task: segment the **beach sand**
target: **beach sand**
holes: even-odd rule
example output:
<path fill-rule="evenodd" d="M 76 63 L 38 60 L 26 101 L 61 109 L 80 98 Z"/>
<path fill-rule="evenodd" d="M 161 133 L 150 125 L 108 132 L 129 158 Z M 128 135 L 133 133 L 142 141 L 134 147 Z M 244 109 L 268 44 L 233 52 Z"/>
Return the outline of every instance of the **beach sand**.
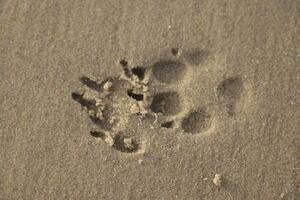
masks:
<path fill-rule="evenodd" d="M 21 199 L 123 199 L 152 200 L 164 199 L 251 200 L 296 199 L 299 194 L 300 69 L 299 44 L 299 2 L 291 0 L 258 1 L 224 0 L 169 0 L 165 1 L 95 0 L 86 1 L 48 0 L 0 0 L 0 173 L 0 200 Z"/>

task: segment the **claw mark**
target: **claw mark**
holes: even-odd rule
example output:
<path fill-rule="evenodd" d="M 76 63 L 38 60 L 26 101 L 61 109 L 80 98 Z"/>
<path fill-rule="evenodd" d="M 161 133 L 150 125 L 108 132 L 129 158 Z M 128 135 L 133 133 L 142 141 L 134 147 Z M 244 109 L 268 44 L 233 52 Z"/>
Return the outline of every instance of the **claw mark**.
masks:
<path fill-rule="evenodd" d="M 101 138 L 104 142 L 110 146 L 113 146 L 114 144 L 114 140 L 112 136 L 107 132 L 99 131 L 90 131 L 91 136 L 98 138 Z"/>
<path fill-rule="evenodd" d="M 101 88 L 101 85 L 95 81 L 90 79 L 90 78 L 83 76 L 79 79 L 80 81 L 80 82 L 90 88 L 99 92 L 100 92 Z"/>
<path fill-rule="evenodd" d="M 161 127 L 166 128 L 173 128 L 174 121 L 166 121 L 168 122 L 163 122 L 161 125 Z"/>
<path fill-rule="evenodd" d="M 126 60 L 122 59 L 121 61 L 120 59 L 120 64 L 124 67 L 128 67 L 128 62 Z"/>
<path fill-rule="evenodd" d="M 104 132 L 96 131 L 90 131 L 91 136 L 103 139 L 105 138 L 105 133 Z"/>
<path fill-rule="evenodd" d="M 142 101 L 144 99 L 144 95 L 142 94 L 135 93 L 134 94 L 133 89 L 127 91 L 128 96 L 136 100 L 137 101 Z"/>
<path fill-rule="evenodd" d="M 109 123 L 107 119 L 101 119 L 95 116 L 89 116 L 90 120 L 99 127 L 104 130 L 108 130 L 107 131 L 111 129 L 112 128 L 112 124 Z"/>
<path fill-rule="evenodd" d="M 77 101 L 80 104 L 84 107 L 89 110 L 95 110 L 97 109 L 95 105 L 96 102 L 91 101 L 83 98 L 83 94 L 80 94 L 73 92 L 72 95 L 73 100 Z"/>
<path fill-rule="evenodd" d="M 130 78 L 132 75 L 130 70 L 129 69 L 128 62 L 126 60 L 122 59 L 120 62 L 121 65 L 123 69 L 124 73 L 127 78 Z"/>
<path fill-rule="evenodd" d="M 143 80 L 145 76 L 145 73 L 146 69 L 142 67 L 135 67 L 131 69 L 132 73 L 133 74 L 137 76 L 140 80 Z"/>
<path fill-rule="evenodd" d="M 109 115 L 109 110 L 104 108 L 102 104 L 98 106 L 96 100 L 89 100 L 85 98 L 84 99 L 84 94 L 79 94 L 75 92 L 73 92 L 72 95 L 73 100 L 74 100 L 87 110 L 89 118 L 98 126 L 105 130 L 109 130 L 112 126 L 108 121 L 109 120 L 107 116 Z"/>

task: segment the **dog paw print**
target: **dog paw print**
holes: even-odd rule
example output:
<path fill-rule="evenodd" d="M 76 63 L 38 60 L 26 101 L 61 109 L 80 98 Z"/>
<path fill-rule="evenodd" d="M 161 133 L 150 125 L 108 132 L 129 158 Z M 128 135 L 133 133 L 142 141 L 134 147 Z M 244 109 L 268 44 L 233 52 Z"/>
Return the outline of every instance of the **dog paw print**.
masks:
<path fill-rule="evenodd" d="M 188 86 L 190 78 L 188 77 L 192 70 L 190 69 L 191 65 L 196 66 L 208 55 L 205 51 L 195 51 L 190 54 L 187 54 L 182 57 L 178 49 L 172 49 L 171 52 L 174 56 L 174 60 L 161 60 L 153 64 L 151 69 L 152 71 L 151 87 L 154 92 L 151 96 L 150 110 L 154 113 L 158 115 L 158 121 L 162 128 L 167 128 L 180 129 L 185 133 L 195 134 L 206 131 L 211 126 L 211 116 L 205 106 L 195 109 L 191 109 L 182 103 L 189 97 L 182 95 L 182 91 Z"/>
<path fill-rule="evenodd" d="M 92 137 L 100 138 L 105 143 L 117 151 L 125 153 L 143 153 L 145 150 L 145 141 L 141 140 L 141 135 L 135 131 L 132 125 L 135 119 L 151 121 L 152 124 L 159 124 L 159 127 L 177 130 L 181 130 L 185 133 L 194 134 L 198 134 L 206 131 L 211 127 L 213 115 L 210 109 L 203 105 L 195 109 L 187 106 L 183 103 L 189 97 L 183 96 L 181 91 L 188 87 L 189 81 L 188 74 L 194 71 L 189 67 L 199 65 L 201 61 L 207 58 L 207 53 L 204 51 L 195 51 L 182 57 L 178 49 L 172 49 L 171 52 L 173 59 L 162 59 L 148 66 L 130 66 L 126 60 L 121 60 L 119 63 L 122 70 L 118 76 L 112 77 L 108 77 L 104 80 L 100 81 L 94 78 L 84 76 L 79 79 L 84 87 L 83 92 L 72 92 L 72 98 L 82 106 L 90 119 L 98 128 L 89 132 Z M 236 104 L 240 96 L 242 89 L 242 80 L 237 77 L 231 77 L 220 82 L 216 87 L 216 93 L 218 97 L 218 104 L 222 106 L 230 116 L 234 116 Z"/>

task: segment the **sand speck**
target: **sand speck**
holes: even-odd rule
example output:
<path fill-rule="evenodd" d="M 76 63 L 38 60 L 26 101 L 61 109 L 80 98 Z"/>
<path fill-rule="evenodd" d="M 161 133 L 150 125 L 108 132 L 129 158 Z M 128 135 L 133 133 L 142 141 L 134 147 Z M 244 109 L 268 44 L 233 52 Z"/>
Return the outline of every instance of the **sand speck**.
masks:
<path fill-rule="evenodd" d="M 213 183 L 218 187 L 220 187 L 222 183 L 222 175 L 220 174 L 215 174 L 215 176 L 213 180 Z"/>

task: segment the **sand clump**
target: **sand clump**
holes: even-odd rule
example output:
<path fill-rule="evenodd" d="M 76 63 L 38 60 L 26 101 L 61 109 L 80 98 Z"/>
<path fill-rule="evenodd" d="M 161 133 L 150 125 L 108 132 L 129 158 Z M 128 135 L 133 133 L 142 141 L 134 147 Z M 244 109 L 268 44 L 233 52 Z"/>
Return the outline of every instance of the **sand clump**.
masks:
<path fill-rule="evenodd" d="M 214 185 L 218 187 L 221 187 L 222 185 L 222 175 L 220 174 L 215 174 L 213 181 Z"/>

